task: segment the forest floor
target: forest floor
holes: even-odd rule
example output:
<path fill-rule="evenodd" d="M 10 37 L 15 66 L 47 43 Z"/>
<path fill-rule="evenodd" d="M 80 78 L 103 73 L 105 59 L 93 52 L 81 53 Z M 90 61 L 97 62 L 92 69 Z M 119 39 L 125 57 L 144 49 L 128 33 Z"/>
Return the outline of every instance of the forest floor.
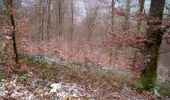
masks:
<path fill-rule="evenodd" d="M 0 72 L 1 73 L 0 80 L 0 100 L 56 100 L 128 100 L 126 99 L 133 100 L 158 100 L 167 99 L 165 98 L 153 95 L 151 92 L 143 91 L 139 91 L 135 89 L 133 83 L 132 79 L 126 76 L 127 74 L 122 75 L 124 72 L 120 74 L 118 71 L 111 71 L 108 69 L 99 68 L 99 70 L 96 70 L 95 65 L 97 68 L 97 65 L 91 64 L 87 65 L 79 62 L 52 63 L 42 62 L 38 60 L 31 60 L 27 61 L 25 60 L 22 62 L 26 62 L 27 70 L 27 72 L 16 74 L 12 73 L 7 75 L 6 73 L 2 72 Z"/>

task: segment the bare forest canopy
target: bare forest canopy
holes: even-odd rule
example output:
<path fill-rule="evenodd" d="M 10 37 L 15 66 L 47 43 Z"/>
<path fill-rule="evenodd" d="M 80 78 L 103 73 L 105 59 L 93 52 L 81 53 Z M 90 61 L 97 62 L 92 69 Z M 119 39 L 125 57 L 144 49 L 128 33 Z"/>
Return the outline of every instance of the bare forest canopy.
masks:
<path fill-rule="evenodd" d="M 147 26 L 146 27 L 147 18 L 149 11 L 151 0 L 145 0 L 143 7 L 139 12 L 141 6 L 139 0 L 114 0 L 114 5 L 112 4 L 112 0 L 13 0 L 14 12 L 14 17 L 16 21 L 16 28 L 18 28 L 17 35 L 17 42 L 18 50 L 19 54 L 43 55 L 53 57 L 61 56 L 65 59 L 79 60 L 84 61 L 87 59 L 91 61 L 108 65 L 114 67 L 123 67 L 138 66 L 142 64 L 135 65 L 131 63 L 134 57 L 134 52 L 138 52 L 137 47 L 134 48 L 132 47 L 123 46 L 118 43 L 111 43 L 108 41 L 110 36 L 109 37 L 108 32 L 112 32 L 124 35 L 124 34 L 131 38 L 134 36 L 144 36 Z M 170 1 L 166 0 L 164 12 L 165 18 L 170 15 Z M 4 0 L 0 0 L 0 4 L 3 11 L 7 10 Z M 8 23 L 2 20 L 2 24 L 1 28 L 5 29 Z M 5 19 L 6 14 L 0 16 Z M 141 60 L 141 57 L 137 57 L 137 60 Z M 111 8 L 114 7 L 114 9 Z"/>

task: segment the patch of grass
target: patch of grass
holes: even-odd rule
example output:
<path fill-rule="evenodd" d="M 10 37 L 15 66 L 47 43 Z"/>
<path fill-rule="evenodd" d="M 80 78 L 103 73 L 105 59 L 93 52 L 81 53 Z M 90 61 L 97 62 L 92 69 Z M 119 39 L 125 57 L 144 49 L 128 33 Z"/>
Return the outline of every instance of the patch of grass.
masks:
<path fill-rule="evenodd" d="M 28 63 L 28 66 L 32 66 L 31 67 L 33 71 L 33 74 L 41 79 L 46 80 L 44 79 L 53 80 L 58 80 L 67 81 L 75 83 L 82 84 L 89 86 L 90 85 L 96 87 L 99 85 L 100 87 L 101 88 L 106 86 L 102 86 L 102 84 L 107 84 L 109 88 L 110 87 L 113 87 L 110 89 L 119 89 L 119 87 L 123 86 L 124 81 L 125 82 L 128 82 L 128 84 L 131 84 L 132 81 L 128 81 L 131 80 L 126 76 L 116 75 L 115 73 L 102 71 L 96 70 L 97 69 L 92 67 L 94 66 L 89 67 L 85 67 L 84 64 L 84 63 L 79 62 L 75 62 L 68 64 L 68 66 L 64 64 L 63 65 L 58 63 L 49 64 L 48 62 L 41 60 L 42 61 L 37 61 L 32 58 L 32 60 L 28 59 L 26 59 Z M 76 67 L 79 66 L 81 67 Z M 97 83 L 98 85 L 96 85 Z"/>
<path fill-rule="evenodd" d="M 30 83 L 31 82 L 30 79 L 29 75 L 25 73 L 26 74 L 23 74 L 20 76 L 18 81 L 22 83 L 23 83 L 24 86 L 28 86 Z"/>
<path fill-rule="evenodd" d="M 61 77 L 65 77 L 67 79 L 71 80 L 71 81 L 80 83 L 83 82 L 85 84 L 92 84 L 98 81 L 104 81 L 110 84 L 112 84 L 113 80 L 114 82 L 116 78 L 112 74 L 100 72 L 91 71 L 89 70 L 83 71 L 81 70 L 83 69 L 79 68 L 74 69 L 74 67 L 72 68 L 56 64 L 48 65 L 50 64 L 45 63 L 41 63 L 41 64 L 36 62 L 32 62 L 28 65 L 33 66 L 35 67 L 32 67 L 36 70 L 37 70 L 35 74 L 42 79 L 48 79 L 46 78 L 55 79 L 59 79 Z"/>

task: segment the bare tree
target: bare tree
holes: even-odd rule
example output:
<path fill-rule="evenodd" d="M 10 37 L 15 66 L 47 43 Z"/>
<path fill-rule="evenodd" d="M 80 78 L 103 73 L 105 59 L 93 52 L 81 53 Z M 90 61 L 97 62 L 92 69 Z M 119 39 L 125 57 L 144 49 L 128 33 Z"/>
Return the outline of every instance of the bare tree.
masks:
<path fill-rule="evenodd" d="M 7 5 L 7 9 L 9 14 L 9 19 L 11 24 L 13 28 L 12 34 L 11 37 L 12 35 L 13 44 L 13 48 L 15 56 L 15 62 L 17 67 L 19 67 L 19 56 L 18 58 L 19 55 L 18 54 L 16 40 L 16 27 L 13 13 L 13 0 L 7 0 L 6 4 L 7 3 L 6 7 Z"/>
<path fill-rule="evenodd" d="M 164 32 L 161 31 L 161 28 L 154 28 L 162 24 L 161 20 L 163 19 L 163 13 L 165 4 L 165 0 L 151 0 L 151 4 L 149 14 L 150 12 L 150 20 L 147 22 L 148 26 L 146 33 L 147 39 L 151 42 L 147 42 L 145 43 L 144 58 L 145 56 L 144 62 L 144 66 L 145 68 L 142 73 L 140 79 L 140 83 L 141 81 L 142 87 L 140 88 L 148 90 L 155 88 L 157 75 L 157 65 L 159 52 L 159 48 L 161 44 L 162 39 Z"/>
<path fill-rule="evenodd" d="M 126 0 L 126 5 L 125 14 L 126 12 L 125 16 L 125 20 L 123 28 L 124 30 L 128 30 L 130 26 L 129 13 L 130 13 L 131 5 L 131 0 Z"/>
<path fill-rule="evenodd" d="M 62 3 L 62 0 L 58 0 L 58 9 L 59 21 L 59 37 L 61 35 L 62 31 L 62 15 L 61 13 L 62 9 L 62 5 L 61 7 Z"/>
<path fill-rule="evenodd" d="M 71 0 L 71 41 L 73 37 L 74 27 L 74 0 Z"/>
<path fill-rule="evenodd" d="M 86 17 L 87 21 L 88 31 L 88 33 L 90 33 L 90 29 L 88 24 L 89 22 L 89 16 L 87 4 L 86 0 L 84 0 L 85 7 L 86 13 L 86 15 L 87 19 Z"/>
<path fill-rule="evenodd" d="M 70 39 L 71 43 L 70 41 L 71 45 L 70 44 L 71 48 L 70 47 L 72 54 L 71 52 L 71 56 L 72 58 L 73 48 L 73 40 L 74 26 L 74 0 L 71 0 L 71 34 Z"/>
<path fill-rule="evenodd" d="M 50 27 L 51 23 L 51 8 L 50 10 L 51 6 L 51 0 L 48 0 L 48 11 L 46 12 L 48 12 L 47 25 L 47 40 L 49 41 L 51 36 L 50 29 L 51 25 Z"/>
<path fill-rule="evenodd" d="M 113 52 L 113 48 L 112 45 L 109 49 L 109 57 L 110 57 L 109 61 L 108 61 L 110 65 L 116 64 L 117 55 L 117 51 L 116 53 L 117 50 L 117 47 L 115 47 L 115 54 L 113 53 L 114 51 Z M 112 0 L 112 4 L 111 17 L 111 29 L 113 33 L 114 31 L 114 16 L 115 4 L 115 0 Z M 114 55 L 114 59 L 113 58 Z"/>
<path fill-rule="evenodd" d="M 38 5 L 38 10 L 37 8 L 38 12 L 38 14 L 39 26 L 38 24 L 39 28 L 39 38 L 40 42 L 42 40 L 44 40 L 44 30 L 43 32 L 44 28 L 44 16 L 45 12 L 44 1 L 43 0 L 39 0 Z"/>
<path fill-rule="evenodd" d="M 93 51 L 92 48 L 92 40 L 93 32 L 96 27 L 95 26 L 96 19 L 98 14 L 99 6 L 98 7 L 98 3 L 96 0 L 96 5 L 92 7 L 95 9 L 91 9 L 87 4 L 88 2 L 85 0 L 84 1 L 86 12 L 87 26 L 88 30 L 87 28 L 88 31 L 87 36 L 87 40 L 91 50 L 91 53 Z"/>
<path fill-rule="evenodd" d="M 111 28 L 113 33 L 114 29 L 114 14 L 115 4 L 115 0 L 112 0 L 112 14 L 111 12 L 112 16 L 111 15 L 112 19 L 111 17 L 112 24 L 112 28 Z"/>
<path fill-rule="evenodd" d="M 138 3 L 139 8 L 138 13 L 141 17 L 142 14 L 144 9 L 144 6 L 145 0 L 139 0 Z M 141 20 L 139 19 L 137 23 L 137 30 L 140 31 L 141 29 Z"/>

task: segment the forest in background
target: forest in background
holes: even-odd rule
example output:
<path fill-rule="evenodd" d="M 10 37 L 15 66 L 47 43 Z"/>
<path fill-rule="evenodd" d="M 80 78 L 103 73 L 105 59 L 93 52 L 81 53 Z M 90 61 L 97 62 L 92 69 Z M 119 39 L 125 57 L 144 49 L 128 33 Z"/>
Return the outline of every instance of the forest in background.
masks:
<path fill-rule="evenodd" d="M 17 35 L 20 35 L 17 41 L 20 50 L 17 50 L 22 54 L 30 54 L 50 56 L 61 56 L 65 59 L 71 59 L 84 61 L 86 58 L 94 62 L 99 62 L 108 65 L 112 67 L 129 67 L 134 64 L 128 62 L 132 62 L 133 58 L 136 51 L 135 48 L 128 47 L 121 44 L 111 43 L 106 43 L 110 36 L 108 36 L 108 32 L 113 32 L 119 34 L 124 34 L 131 38 L 132 37 L 138 35 L 144 35 L 146 30 L 146 24 L 147 20 L 145 20 L 147 16 L 149 9 L 150 0 L 146 0 L 145 3 L 140 2 L 132 0 L 126 1 L 126 2 L 119 0 L 112 4 L 111 0 L 95 0 L 91 1 L 85 0 L 74 0 L 76 1 L 68 0 L 60 1 L 50 0 L 52 1 L 44 0 L 35 1 L 33 0 L 17 0 L 14 4 L 17 15 L 16 14 L 17 23 L 22 27 L 19 31 Z M 165 18 L 169 13 L 169 5 L 168 2 L 165 6 Z M 3 29 L 3 25 L 8 28 L 6 24 L 2 24 Z M 114 11 L 112 11 L 112 6 L 114 7 Z M 139 64 L 133 66 L 135 67 L 139 66 Z M 137 14 L 141 12 L 141 16 Z M 5 21 L 5 19 L 1 22 Z"/>

